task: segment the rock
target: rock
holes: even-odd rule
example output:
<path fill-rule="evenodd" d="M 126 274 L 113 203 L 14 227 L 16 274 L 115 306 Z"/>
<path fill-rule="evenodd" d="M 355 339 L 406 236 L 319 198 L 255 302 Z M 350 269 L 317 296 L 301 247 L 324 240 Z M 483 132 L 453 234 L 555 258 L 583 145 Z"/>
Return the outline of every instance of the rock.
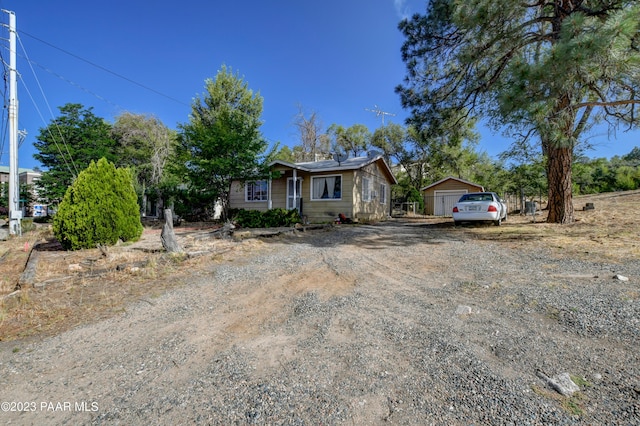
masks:
<path fill-rule="evenodd" d="M 549 383 L 555 390 L 563 395 L 568 396 L 572 396 L 576 392 L 580 390 L 579 386 L 575 384 L 568 373 L 563 373 L 550 379 Z"/>
<path fill-rule="evenodd" d="M 0 229 L 0 241 L 4 241 L 8 240 L 9 236 L 9 232 L 8 228 L 3 228 L 5 227 L 1 228 Z"/>
<path fill-rule="evenodd" d="M 69 264 L 68 269 L 71 272 L 75 272 L 83 270 L 81 265 L 76 263 L 77 264 Z"/>
<path fill-rule="evenodd" d="M 456 315 L 460 315 L 458 316 L 465 315 L 471 315 L 472 313 L 472 309 L 470 306 L 462 305 L 458 305 L 458 306 L 456 310 Z"/>
<path fill-rule="evenodd" d="M 613 278 L 617 280 L 625 282 L 629 281 L 629 278 L 625 276 L 617 274 Z"/>
<path fill-rule="evenodd" d="M 579 386 L 574 383 L 570 376 L 570 374 L 565 372 L 551 378 L 546 376 L 545 374 L 538 370 L 537 374 L 540 378 L 544 379 L 550 387 L 551 387 L 557 392 L 564 396 L 570 397 L 576 392 L 580 391 Z"/>

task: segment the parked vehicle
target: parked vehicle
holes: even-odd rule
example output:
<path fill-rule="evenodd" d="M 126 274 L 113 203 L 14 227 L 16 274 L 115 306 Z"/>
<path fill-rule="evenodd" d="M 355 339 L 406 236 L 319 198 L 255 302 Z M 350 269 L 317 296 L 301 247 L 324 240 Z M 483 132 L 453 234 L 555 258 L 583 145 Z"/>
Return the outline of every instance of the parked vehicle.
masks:
<path fill-rule="evenodd" d="M 454 225 L 458 225 L 463 222 L 482 221 L 492 221 L 496 226 L 500 226 L 503 220 L 507 220 L 507 205 L 496 193 L 490 192 L 480 192 L 476 193 L 468 193 L 463 195 L 454 206 L 452 211 L 453 215 Z"/>

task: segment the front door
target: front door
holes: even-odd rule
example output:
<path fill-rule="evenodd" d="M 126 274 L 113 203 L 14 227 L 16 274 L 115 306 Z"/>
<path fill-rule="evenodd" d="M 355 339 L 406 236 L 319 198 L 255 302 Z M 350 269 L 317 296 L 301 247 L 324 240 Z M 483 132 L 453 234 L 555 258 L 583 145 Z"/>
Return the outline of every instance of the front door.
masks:
<path fill-rule="evenodd" d="M 293 178 L 288 178 L 287 183 L 287 210 L 298 209 L 299 212 L 301 193 L 301 180 L 299 177 L 296 181 L 295 194 L 295 199 L 294 197 L 294 193 Z"/>

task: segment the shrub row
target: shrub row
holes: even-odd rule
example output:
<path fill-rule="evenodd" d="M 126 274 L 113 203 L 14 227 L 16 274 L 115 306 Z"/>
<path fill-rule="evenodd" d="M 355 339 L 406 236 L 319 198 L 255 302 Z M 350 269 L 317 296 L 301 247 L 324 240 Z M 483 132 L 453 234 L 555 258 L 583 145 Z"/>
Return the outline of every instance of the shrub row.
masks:
<path fill-rule="evenodd" d="M 230 217 L 233 217 L 233 222 L 241 227 L 250 228 L 266 228 L 273 227 L 292 226 L 302 221 L 297 210 L 288 210 L 280 208 L 276 208 L 262 212 L 257 210 L 249 210 L 241 209 L 230 212 Z"/>

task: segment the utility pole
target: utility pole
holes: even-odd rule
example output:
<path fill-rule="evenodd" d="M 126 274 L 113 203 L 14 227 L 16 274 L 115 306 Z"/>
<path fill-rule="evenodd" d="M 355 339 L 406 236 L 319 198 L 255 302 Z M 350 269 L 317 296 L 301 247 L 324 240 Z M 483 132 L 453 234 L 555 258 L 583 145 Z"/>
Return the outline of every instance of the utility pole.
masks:
<path fill-rule="evenodd" d="M 16 48 L 16 20 L 15 13 L 7 10 L 2 10 L 9 15 L 9 42 L 10 46 L 9 77 L 9 104 L 8 109 L 9 131 L 10 155 L 9 198 L 8 202 L 9 210 L 9 233 L 13 235 L 21 234 L 21 226 L 22 212 L 19 206 L 19 177 L 18 154 L 18 112 L 17 89 Z"/>

